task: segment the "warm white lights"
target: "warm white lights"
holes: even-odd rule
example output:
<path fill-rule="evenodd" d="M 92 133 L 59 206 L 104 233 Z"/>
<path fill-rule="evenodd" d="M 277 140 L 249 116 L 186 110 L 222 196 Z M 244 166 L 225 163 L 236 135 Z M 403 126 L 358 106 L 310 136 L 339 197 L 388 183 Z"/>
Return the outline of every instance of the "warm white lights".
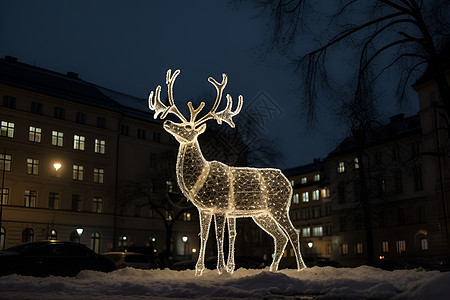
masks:
<path fill-rule="evenodd" d="M 76 231 L 79 236 L 81 236 L 83 234 L 84 230 L 83 228 L 77 228 Z"/>
<path fill-rule="evenodd" d="M 186 243 L 188 241 L 188 237 L 186 236 L 184 236 L 181 238 L 184 243 Z"/>
<path fill-rule="evenodd" d="M 57 162 L 56 161 L 53 165 L 54 169 L 57 171 L 62 167 L 61 163 Z"/>
<path fill-rule="evenodd" d="M 243 167 L 232 167 L 217 161 L 206 161 L 201 152 L 197 137 L 206 130 L 206 120 L 214 119 L 220 124 L 225 122 L 234 128 L 233 117 L 239 113 L 243 104 L 243 97 L 239 95 L 236 109 L 232 111 L 232 99 L 230 95 L 226 94 L 227 102 L 226 107 L 217 113 L 222 98 L 222 94 L 227 82 L 227 77 L 224 73 L 221 84 L 211 77 L 207 80 L 216 87 L 217 96 L 210 112 L 197 120 L 196 118 L 204 106 L 204 101 L 195 110 L 189 101 L 190 121 L 183 116 L 174 104 L 173 93 L 173 83 L 181 71 L 177 70 L 173 73 L 168 69 L 166 77 L 169 105 L 164 104 L 160 99 L 161 86 L 157 87 L 155 93 L 152 91 L 149 96 L 149 108 L 155 112 L 154 117 L 164 119 L 170 112 L 180 119 L 182 123 L 176 123 L 169 120 L 165 121 L 163 126 L 166 131 L 173 135 L 180 144 L 177 160 L 176 171 L 179 186 L 183 193 L 199 210 L 200 222 L 200 235 L 201 241 L 198 260 L 196 266 L 196 275 L 201 275 L 204 269 L 204 258 L 211 220 L 214 215 L 218 253 L 217 268 L 220 274 L 225 270 L 231 273 L 234 271 L 234 246 L 236 235 L 236 218 L 245 217 L 251 217 L 264 230 L 274 238 L 274 247 L 275 251 L 270 270 L 276 271 L 289 239 L 295 252 L 298 270 L 306 267 L 301 256 L 299 244 L 299 234 L 290 221 L 289 211 L 292 195 L 292 186 L 285 176 L 277 169 L 263 169 Z M 228 222 L 229 240 L 229 251 L 227 264 L 225 265 L 223 248 L 225 223 Z"/>

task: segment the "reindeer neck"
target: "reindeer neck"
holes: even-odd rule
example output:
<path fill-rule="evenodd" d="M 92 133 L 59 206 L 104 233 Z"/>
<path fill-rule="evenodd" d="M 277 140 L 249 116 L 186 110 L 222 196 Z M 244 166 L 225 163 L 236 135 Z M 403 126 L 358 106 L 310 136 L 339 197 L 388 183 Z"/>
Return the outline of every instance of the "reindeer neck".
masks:
<path fill-rule="evenodd" d="M 193 142 L 180 144 L 177 161 L 177 177 L 178 183 L 184 195 L 189 199 L 197 182 L 204 171 L 208 169 L 209 164 L 203 156 L 201 152 L 199 144 L 196 138 Z"/>

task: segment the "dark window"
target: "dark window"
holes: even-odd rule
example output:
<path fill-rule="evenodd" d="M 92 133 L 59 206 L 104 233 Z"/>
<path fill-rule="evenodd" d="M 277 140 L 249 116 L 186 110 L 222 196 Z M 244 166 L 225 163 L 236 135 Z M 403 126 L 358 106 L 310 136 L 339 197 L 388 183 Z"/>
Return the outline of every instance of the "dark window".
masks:
<path fill-rule="evenodd" d="M 161 136 L 159 132 L 154 132 L 153 135 L 153 141 L 156 142 L 160 142 L 160 138 Z"/>
<path fill-rule="evenodd" d="M 78 212 L 82 210 L 82 200 L 81 195 L 77 195 L 73 194 L 72 197 L 72 211 L 74 211 Z"/>
<path fill-rule="evenodd" d="M 77 123 L 86 124 L 86 114 L 81 112 L 77 112 L 76 115 L 76 121 Z"/>
<path fill-rule="evenodd" d="M 399 208 L 397 209 L 398 219 L 398 224 L 400 225 L 404 225 L 405 223 L 405 212 L 404 208 Z"/>
<path fill-rule="evenodd" d="M 341 203 L 345 203 L 345 183 L 339 183 L 338 188 L 338 202 Z"/>
<path fill-rule="evenodd" d="M 411 144 L 411 152 L 413 156 L 415 156 L 419 154 L 420 152 L 420 142 L 415 142 Z"/>
<path fill-rule="evenodd" d="M 16 107 L 16 97 L 6 96 L 7 95 L 3 96 L 3 106 L 9 108 L 15 109 Z"/>
<path fill-rule="evenodd" d="M 34 240 L 34 230 L 31 228 L 27 228 L 23 230 L 22 235 L 22 243 L 31 242 Z"/>
<path fill-rule="evenodd" d="M 426 219 L 426 214 L 425 205 L 419 205 L 416 209 L 416 215 L 417 223 L 425 223 Z"/>
<path fill-rule="evenodd" d="M 106 119 L 102 117 L 97 117 L 97 127 L 102 128 L 106 128 Z"/>
<path fill-rule="evenodd" d="M 60 107 L 55 107 L 54 110 L 54 117 L 58 119 L 64 120 L 65 118 L 65 109 Z"/>
<path fill-rule="evenodd" d="M 397 171 L 394 175 L 394 190 L 395 194 L 399 194 L 403 193 L 403 184 L 402 173 L 401 171 Z"/>
<path fill-rule="evenodd" d="M 417 191 L 422 191 L 423 189 L 423 183 L 422 172 L 422 168 L 420 167 L 416 167 L 414 170 L 414 190 Z"/>
<path fill-rule="evenodd" d="M 157 154 L 153 153 L 151 153 L 150 156 L 150 167 L 156 167 L 157 165 Z"/>
<path fill-rule="evenodd" d="M 141 139 L 145 139 L 146 134 L 145 129 L 141 129 L 140 127 L 137 131 L 137 137 Z"/>
<path fill-rule="evenodd" d="M 120 130 L 121 135 L 128 136 L 129 134 L 129 126 L 125 125 L 121 125 Z"/>
<path fill-rule="evenodd" d="M 32 102 L 31 105 L 31 112 L 37 114 L 42 114 L 43 110 L 43 105 L 42 103 Z"/>

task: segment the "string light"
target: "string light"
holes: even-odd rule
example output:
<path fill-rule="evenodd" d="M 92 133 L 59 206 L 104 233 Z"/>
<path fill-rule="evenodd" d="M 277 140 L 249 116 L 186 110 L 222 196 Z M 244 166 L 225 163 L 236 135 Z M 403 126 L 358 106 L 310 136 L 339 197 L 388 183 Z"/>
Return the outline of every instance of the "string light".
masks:
<path fill-rule="evenodd" d="M 233 117 L 239 113 L 243 104 L 243 96 L 239 95 L 236 110 L 232 110 L 233 103 L 230 95 L 226 94 L 227 104 L 223 111 L 217 112 L 228 77 L 224 73 L 221 84 L 211 77 L 207 80 L 216 87 L 217 96 L 211 111 L 196 121 L 197 116 L 205 105 L 203 101 L 195 110 L 189 101 L 190 121 L 186 119 L 175 106 L 173 95 L 173 84 L 181 70 L 177 70 L 173 73 L 168 69 L 166 76 L 166 84 L 168 88 L 168 99 L 169 105 L 164 104 L 160 99 L 161 86 L 156 87 L 156 92 L 150 92 L 148 100 L 150 109 L 154 111 L 154 119 L 159 115 L 162 120 L 170 113 L 174 114 L 182 121 L 178 124 L 167 119 L 163 125 L 164 129 L 172 135 L 180 144 L 177 159 L 176 170 L 177 180 L 182 193 L 198 208 L 200 219 L 200 250 L 195 273 L 200 276 L 205 268 L 204 263 L 206 245 L 212 218 L 214 215 L 218 255 L 217 269 L 219 273 L 226 271 L 232 273 L 235 267 L 234 252 L 236 233 L 236 218 L 250 217 L 266 232 L 274 238 L 274 250 L 273 261 L 270 267 L 270 271 L 276 271 L 288 241 L 290 241 L 295 253 L 298 270 L 306 268 L 300 252 L 299 239 L 299 233 L 292 224 L 289 215 L 289 211 L 292 195 L 292 188 L 290 183 L 279 169 L 266 168 L 232 167 L 217 161 L 207 161 L 203 156 L 197 139 L 205 130 L 207 125 L 203 123 L 211 119 L 215 120 L 220 124 L 225 122 L 234 128 Z M 225 222 L 228 226 L 229 235 L 229 253 L 226 266 L 223 249 Z"/>

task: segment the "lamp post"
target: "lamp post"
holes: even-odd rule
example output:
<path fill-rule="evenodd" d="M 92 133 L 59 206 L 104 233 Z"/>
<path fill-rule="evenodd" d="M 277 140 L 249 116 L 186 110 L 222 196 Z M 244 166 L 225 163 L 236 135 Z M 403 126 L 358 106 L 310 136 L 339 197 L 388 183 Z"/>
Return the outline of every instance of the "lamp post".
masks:
<path fill-rule="evenodd" d="M 184 236 L 181 238 L 184 243 L 184 254 L 186 257 L 187 253 L 186 255 L 186 250 L 188 238 L 187 236 Z"/>

